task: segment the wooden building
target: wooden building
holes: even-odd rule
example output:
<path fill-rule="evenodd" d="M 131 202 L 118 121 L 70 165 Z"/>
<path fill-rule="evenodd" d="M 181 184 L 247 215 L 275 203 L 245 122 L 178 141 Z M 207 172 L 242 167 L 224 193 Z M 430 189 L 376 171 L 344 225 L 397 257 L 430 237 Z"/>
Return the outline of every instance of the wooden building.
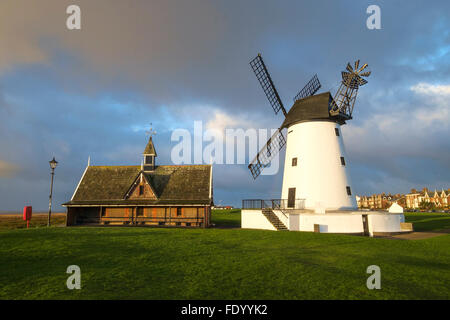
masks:
<path fill-rule="evenodd" d="M 167 165 L 159 166 L 155 164 L 156 153 L 151 136 L 143 154 L 143 161 L 141 166 L 92 166 L 88 164 L 78 185 L 70 201 L 64 204 L 67 209 L 67 226 L 80 225 L 143 225 L 197 227 L 208 227 L 210 223 L 211 207 L 213 203 L 212 176 L 212 165 Z"/>

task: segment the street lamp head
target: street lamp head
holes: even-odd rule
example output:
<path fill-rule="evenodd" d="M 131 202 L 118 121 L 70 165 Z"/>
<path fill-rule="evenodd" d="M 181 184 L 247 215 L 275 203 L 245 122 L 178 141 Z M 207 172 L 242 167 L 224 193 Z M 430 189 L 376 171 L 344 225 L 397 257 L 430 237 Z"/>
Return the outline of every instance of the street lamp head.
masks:
<path fill-rule="evenodd" d="M 55 157 L 52 157 L 54 158 L 50 161 L 49 162 L 51 169 L 55 169 L 58 163 L 55 159 Z"/>

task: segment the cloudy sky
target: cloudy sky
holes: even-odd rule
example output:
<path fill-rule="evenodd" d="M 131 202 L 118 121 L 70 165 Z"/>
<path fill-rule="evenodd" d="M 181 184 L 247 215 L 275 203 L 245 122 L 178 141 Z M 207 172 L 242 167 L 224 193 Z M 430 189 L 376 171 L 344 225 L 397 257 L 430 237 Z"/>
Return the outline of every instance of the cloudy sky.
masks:
<path fill-rule="evenodd" d="M 316 72 L 322 83 L 321 93 L 329 90 L 334 94 L 346 63 L 358 59 L 369 64 L 372 74 L 358 96 L 353 120 L 342 128 L 355 193 L 406 192 L 412 187 L 450 188 L 450 1 L 335 1 L 199 0 L 97 1 L 57 0 L 49 1 L 1 0 L 0 9 L 0 210 L 20 210 L 25 204 L 33 205 L 34 210 L 47 210 L 50 174 L 48 162 L 54 155 L 59 162 L 55 178 L 54 210 L 62 210 L 60 204 L 70 199 L 90 156 L 92 165 L 138 165 L 147 138 L 145 131 L 151 121 L 158 133 L 155 138 L 159 164 L 171 164 L 171 150 L 177 143 L 170 140 L 173 129 L 182 128 L 193 131 L 194 120 L 202 121 L 205 128 L 277 128 L 284 119 L 274 114 L 248 64 L 257 53 L 261 52 L 283 101 L 289 108 L 293 97 Z M 260 177 L 255 183 L 245 165 L 214 165 L 214 193 L 216 203 L 239 205 L 242 198 L 278 198 L 281 190 L 281 174 Z M 375 3 L 381 7 L 381 30 L 366 29 L 367 7 Z M 72 3 L 81 7 L 81 30 L 68 30 L 66 9 Z"/>

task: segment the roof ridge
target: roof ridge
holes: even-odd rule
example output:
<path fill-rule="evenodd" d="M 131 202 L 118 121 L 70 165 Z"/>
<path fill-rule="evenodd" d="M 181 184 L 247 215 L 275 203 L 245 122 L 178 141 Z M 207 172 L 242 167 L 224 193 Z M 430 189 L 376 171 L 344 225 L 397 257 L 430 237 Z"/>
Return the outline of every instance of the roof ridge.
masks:
<path fill-rule="evenodd" d="M 190 167 L 199 166 L 212 166 L 212 164 L 182 164 L 178 165 L 174 164 L 175 165 L 156 165 L 155 168 L 160 167 L 185 167 L 192 166 Z M 142 166 L 138 165 L 90 165 L 89 168 L 94 167 L 131 167 L 129 168 L 134 167 L 139 168 Z"/>
<path fill-rule="evenodd" d="M 90 165 L 89 168 L 94 167 L 140 167 L 140 165 Z"/>

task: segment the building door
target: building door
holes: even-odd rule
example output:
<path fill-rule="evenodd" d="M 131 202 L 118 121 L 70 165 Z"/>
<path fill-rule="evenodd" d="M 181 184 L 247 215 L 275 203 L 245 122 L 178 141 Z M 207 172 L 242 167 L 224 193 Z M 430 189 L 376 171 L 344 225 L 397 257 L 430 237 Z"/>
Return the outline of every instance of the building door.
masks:
<path fill-rule="evenodd" d="M 366 215 L 362 215 L 362 220 L 363 224 L 364 234 L 365 236 L 369 236 L 368 218 L 368 216 Z"/>
<path fill-rule="evenodd" d="M 294 208 L 295 206 L 295 198 L 296 188 L 289 188 L 288 191 L 288 208 Z"/>

